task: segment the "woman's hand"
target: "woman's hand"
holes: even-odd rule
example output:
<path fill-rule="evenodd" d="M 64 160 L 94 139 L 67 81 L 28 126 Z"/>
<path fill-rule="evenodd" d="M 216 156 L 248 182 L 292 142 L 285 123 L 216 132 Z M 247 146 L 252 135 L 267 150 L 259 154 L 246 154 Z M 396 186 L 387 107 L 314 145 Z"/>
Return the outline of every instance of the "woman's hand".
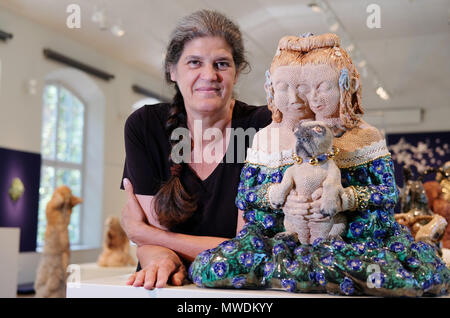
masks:
<path fill-rule="evenodd" d="M 148 226 L 145 214 L 134 193 L 133 187 L 130 181 L 126 178 L 122 181 L 127 195 L 127 202 L 125 206 L 122 211 L 121 218 L 121 224 L 125 232 L 130 240 L 138 245 L 138 239 L 140 231 L 143 226 Z"/>
<path fill-rule="evenodd" d="M 165 286 L 170 279 L 172 285 L 179 286 L 183 285 L 183 283 L 187 276 L 187 271 L 182 261 L 176 253 L 166 248 L 158 246 L 149 246 L 145 245 L 138 248 L 137 252 L 142 268 L 139 272 L 133 273 L 128 279 L 127 284 L 135 287 L 139 287 L 143 286 L 146 289 L 161 288 Z"/>
<path fill-rule="evenodd" d="M 287 197 L 286 196 L 286 201 L 282 209 L 284 213 L 292 215 L 305 215 L 309 213 L 310 205 L 310 203 L 308 203 L 306 198 L 298 194 L 295 190 L 291 190 Z"/>

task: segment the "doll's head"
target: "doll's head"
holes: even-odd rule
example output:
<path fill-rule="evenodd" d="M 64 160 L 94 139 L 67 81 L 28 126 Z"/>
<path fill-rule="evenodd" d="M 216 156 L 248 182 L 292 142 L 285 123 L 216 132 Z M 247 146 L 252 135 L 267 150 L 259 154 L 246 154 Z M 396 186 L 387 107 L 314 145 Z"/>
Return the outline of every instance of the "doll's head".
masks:
<path fill-rule="evenodd" d="M 265 87 L 269 109 L 272 111 L 274 122 L 280 122 L 283 114 L 279 109 L 277 93 L 282 91 L 283 85 L 276 86 L 279 78 L 288 78 L 296 88 L 296 94 L 300 100 L 304 100 L 310 109 L 314 112 L 316 120 L 326 121 L 331 118 L 340 119 L 340 124 L 348 128 L 357 126 L 363 113 L 361 102 L 361 88 L 359 78 L 359 74 L 346 51 L 340 47 L 338 35 L 332 34 L 326 34 L 315 36 L 309 34 L 302 37 L 286 36 L 279 41 L 277 52 L 273 59 L 270 69 L 266 73 L 266 80 Z"/>
<path fill-rule="evenodd" d="M 296 154 L 301 157 L 305 155 L 307 157 L 317 157 L 325 154 L 331 150 L 333 145 L 333 134 L 326 124 L 322 122 L 318 121 L 306 121 L 299 124 L 294 134 L 297 140 L 296 143 Z"/>

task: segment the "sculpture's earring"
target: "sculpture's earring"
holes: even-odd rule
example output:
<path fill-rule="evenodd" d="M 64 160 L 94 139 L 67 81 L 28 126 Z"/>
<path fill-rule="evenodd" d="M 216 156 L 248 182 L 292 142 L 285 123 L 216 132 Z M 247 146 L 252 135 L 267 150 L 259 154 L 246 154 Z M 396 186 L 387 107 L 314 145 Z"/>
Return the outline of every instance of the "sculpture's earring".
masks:
<path fill-rule="evenodd" d="M 339 80 L 339 85 L 341 89 L 344 89 L 348 91 L 350 88 L 350 82 L 349 78 L 348 69 L 347 68 L 343 68 L 341 71 L 340 77 Z"/>

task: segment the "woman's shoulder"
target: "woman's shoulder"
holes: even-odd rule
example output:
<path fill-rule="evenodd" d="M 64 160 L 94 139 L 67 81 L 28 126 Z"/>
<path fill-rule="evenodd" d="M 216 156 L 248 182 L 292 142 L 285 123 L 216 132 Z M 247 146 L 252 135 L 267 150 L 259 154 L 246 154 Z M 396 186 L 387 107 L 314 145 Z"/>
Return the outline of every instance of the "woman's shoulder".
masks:
<path fill-rule="evenodd" d="M 127 119 L 127 122 L 143 122 L 158 119 L 163 120 L 168 115 L 170 104 L 166 103 L 160 103 L 156 104 L 147 104 L 137 109 L 130 114 Z"/>
<path fill-rule="evenodd" d="M 233 118 L 237 123 L 238 126 L 244 128 L 248 128 L 252 127 L 258 130 L 269 125 L 272 120 L 271 118 L 272 114 L 267 106 L 261 106 L 249 105 L 241 101 L 236 100 L 235 104 L 235 108 L 233 114 Z"/>
<path fill-rule="evenodd" d="M 161 104 L 145 105 L 131 113 L 126 120 L 125 125 L 125 135 L 138 135 L 144 138 L 149 137 L 149 132 L 153 132 L 150 134 L 153 135 L 160 136 L 165 135 L 165 124 L 167 120 L 170 104 L 164 103 L 159 103 Z"/>

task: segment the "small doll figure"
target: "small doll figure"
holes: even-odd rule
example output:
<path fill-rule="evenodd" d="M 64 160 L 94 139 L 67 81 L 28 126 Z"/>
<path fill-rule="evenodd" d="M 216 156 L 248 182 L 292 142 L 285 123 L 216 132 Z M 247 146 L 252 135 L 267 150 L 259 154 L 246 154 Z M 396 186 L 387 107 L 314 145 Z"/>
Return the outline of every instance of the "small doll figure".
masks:
<path fill-rule="evenodd" d="M 297 140 L 294 157 L 296 163 L 286 170 L 281 182 L 270 187 L 269 192 L 269 201 L 276 207 L 282 207 L 290 190 L 295 189 L 300 197 L 301 202 L 311 202 L 322 196 L 320 211 L 296 216 L 290 215 L 285 215 L 284 224 L 287 234 L 294 231 L 302 244 L 311 244 L 318 238 L 338 238 L 346 228 L 346 220 L 342 213 L 337 213 L 338 209 L 337 202 L 334 198 L 338 196 L 339 187 L 341 182 L 341 174 L 333 159 L 338 149 L 332 146 L 333 138 L 331 130 L 322 122 L 312 121 L 302 123 L 294 133 Z M 285 233 L 280 233 L 276 235 L 280 237 Z"/>

